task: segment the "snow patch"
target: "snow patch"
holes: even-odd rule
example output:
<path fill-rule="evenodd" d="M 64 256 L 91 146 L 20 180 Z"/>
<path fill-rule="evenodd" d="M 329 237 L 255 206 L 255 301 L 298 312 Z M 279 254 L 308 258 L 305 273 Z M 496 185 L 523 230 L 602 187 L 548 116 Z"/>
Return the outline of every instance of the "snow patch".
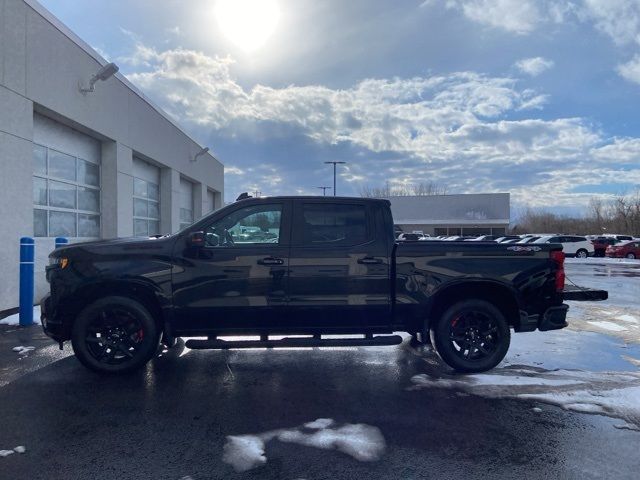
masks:
<path fill-rule="evenodd" d="M 18 446 L 14 448 L 14 451 L 18 453 L 22 454 L 26 452 L 26 448 L 23 446 Z"/>
<path fill-rule="evenodd" d="M 260 466 L 266 464 L 265 444 L 275 438 L 281 442 L 292 443 L 327 450 L 338 450 L 360 461 L 376 461 L 381 457 L 386 448 L 385 438 L 377 427 L 364 424 L 348 424 L 335 428 L 331 428 L 335 423 L 333 419 L 325 418 L 320 418 L 295 428 L 268 431 L 263 433 L 234 436 L 227 436 L 227 441 L 224 446 L 222 460 L 230 465 L 238 472 L 244 472 Z M 304 429 L 316 431 L 307 434 Z"/>
<path fill-rule="evenodd" d="M 602 329 L 619 332 L 622 331 L 626 331 L 629 330 L 625 327 L 612 322 L 606 321 L 588 321 L 587 323 Z"/>
<path fill-rule="evenodd" d="M 640 323 L 640 322 L 637 317 L 634 316 L 629 314 L 623 314 L 616 317 L 616 319 L 626 322 L 636 324 Z"/>
<path fill-rule="evenodd" d="M 20 355 L 26 355 L 30 352 L 36 349 L 35 348 L 34 346 L 17 346 L 12 348 L 12 351 L 16 352 Z"/>
<path fill-rule="evenodd" d="M 19 325 L 19 312 L 14 314 L 6 317 L 0 320 L 0 325 L 10 325 L 15 326 Z M 41 316 L 40 306 L 33 306 L 33 318 L 34 324 L 40 324 L 40 314 Z"/>
<path fill-rule="evenodd" d="M 264 452 L 265 444 L 263 440 L 258 436 L 250 435 L 244 435 L 242 436 L 227 436 L 227 441 L 224 447 L 223 457 L 222 458 L 223 462 L 230 464 L 237 472 L 243 472 L 265 464 L 267 460 Z"/>
<path fill-rule="evenodd" d="M 508 398 L 535 401 L 555 405 L 568 410 L 584 413 L 598 414 L 621 419 L 630 424 L 640 428 L 640 373 L 630 372 L 596 372 L 565 370 L 522 369 L 504 368 L 495 370 L 490 374 L 482 374 L 441 378 L 436 378 L 423 374 L 412 377 L 412 390 L 427 388 L 449 388 L 463 391 L 469 394 L 490 398 Z"/>
<path fill-rule="evenodd" d="M 0 450 L 0 457 L 6 457 L 14 453 L 16 453 L 12 450 Z"/>

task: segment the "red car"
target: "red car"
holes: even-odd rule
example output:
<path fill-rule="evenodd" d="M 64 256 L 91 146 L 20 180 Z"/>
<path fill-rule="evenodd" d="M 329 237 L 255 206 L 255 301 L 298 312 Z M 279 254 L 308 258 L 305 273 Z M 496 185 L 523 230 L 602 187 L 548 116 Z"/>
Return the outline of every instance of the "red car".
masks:
<path fill-rule="evenodd" d="M 640 258 L 640 240 L 633 240 L 619 243 L 615 245 L 611 245 L 606 248 L 606 257 L 623 258 L 629 258 L 631 259 Z"/>

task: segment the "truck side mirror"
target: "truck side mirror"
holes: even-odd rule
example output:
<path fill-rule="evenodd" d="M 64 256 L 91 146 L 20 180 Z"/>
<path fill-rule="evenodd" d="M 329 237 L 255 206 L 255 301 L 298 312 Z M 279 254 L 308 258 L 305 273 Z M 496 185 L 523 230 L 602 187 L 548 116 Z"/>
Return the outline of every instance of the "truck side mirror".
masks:
<path fill-rule="evenodd" d="M 205 244 L 205 233 L 202 231 L 197 231 L 195 232 L 191 232 L 188 237 L 188 245 L 192 247 L 203 247 Z"/>

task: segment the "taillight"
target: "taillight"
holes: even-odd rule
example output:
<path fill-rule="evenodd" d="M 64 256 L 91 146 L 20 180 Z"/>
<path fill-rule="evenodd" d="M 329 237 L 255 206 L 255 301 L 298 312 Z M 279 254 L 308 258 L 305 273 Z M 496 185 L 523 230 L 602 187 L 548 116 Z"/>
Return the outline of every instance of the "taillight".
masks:
<path fill-rule="evenodd" d="M 565 282 L 565 273 L 564 268 L 565 254 L 561 251 L 558 250 L 550 252 L 550 258 L 557 263 L 557 269 L 555 275 L 555 283 L 556 291 L 560 292 L 564 290 Z"/>

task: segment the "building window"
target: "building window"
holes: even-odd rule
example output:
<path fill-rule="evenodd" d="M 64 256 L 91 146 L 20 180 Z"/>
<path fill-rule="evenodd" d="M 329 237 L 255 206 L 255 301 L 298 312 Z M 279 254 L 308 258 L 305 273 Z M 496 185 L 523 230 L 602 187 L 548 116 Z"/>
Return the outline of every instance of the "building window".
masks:
<path fill-rule="evenodd" d="M 33 181 L 34 223 L 34 237 L 55 237 L 60 236 L 69 237 L 96 238 L 100 237 L 100 167 L 96 164 L 75 156 L 54 150 L 34 143 L 33 152 L 34 175 Z"/>
<path fill-rule="evenodd" d="M 150 181 L 134 177 L 133 208 L 134 236 L 150 236 L 159 234 L 159 220 L 160 216 L 159 207 L 159 186 Z"/>
<path fill-rule="evenodd" d="M 180 224 L 179 229 L 181 230 L 193 223 L 194 219 L 193 184 L 182 178 L 180 180 Z"/>

